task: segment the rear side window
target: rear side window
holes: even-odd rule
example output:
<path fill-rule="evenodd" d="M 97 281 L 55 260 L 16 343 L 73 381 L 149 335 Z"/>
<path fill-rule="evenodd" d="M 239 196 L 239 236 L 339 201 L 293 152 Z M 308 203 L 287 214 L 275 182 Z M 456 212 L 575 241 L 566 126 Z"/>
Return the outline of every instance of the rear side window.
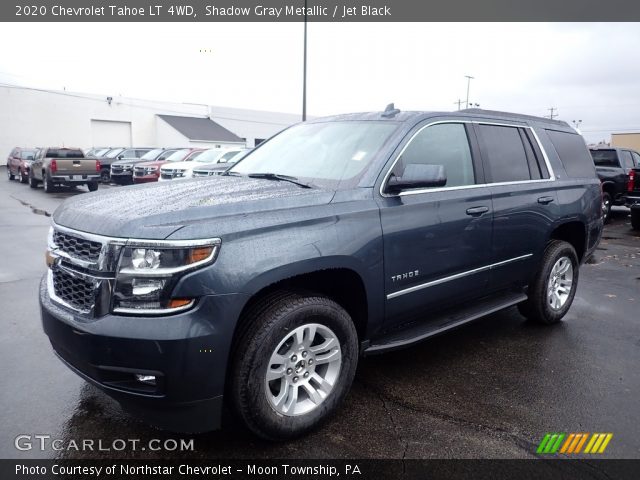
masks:
<path fill-rule="evenodd" d="M 465 126 L 459 123 L 446 123 L 433 125 L 423 129 L 413 137 L 403 152 L 393 169 L 393 174 L 401 177 L 407 164 L 416 164 L 443 165 L 447 179 L 445 187 L 469 185 L 475 184 L 475 177 L 471 153 Z"/>
<path fill-rule="evenodd" d="M 484 161 L 488 170 L 490 181 L 494 183 L 532 180 L 532 178 L 540 179 L 540 170 L 533 177 L 530 170 L 530 164 L 519 127 L 488 125 L 478 125 L 479 139 Z"/>
<path fill-rule="evenodd" d="M 591 150 L 590 152 L 594 162 L 595 166 L 604 167 L 620 167 L 616 150 Z"/>
<path fill-rule="evenodd" d="M 620 155 L 623 168 L 628 169 L 634 168 L 634 163 L 631 152 L 629 151 L 623 150 Z"/>
<path fill-rule="evenodd" d="M 553 145 L 562 162 L 569 177 L 578 178 L 587 178 L 596 176 L 594 164 L 582 136 L 573 133 L 550 130 L 546 130 Z"/>
<path fill-rule="evenodd" d="M 84 154 L 83 154 L 82 150 L 78 149 L 48 149 L 45 158 L 84 158 Z"/>

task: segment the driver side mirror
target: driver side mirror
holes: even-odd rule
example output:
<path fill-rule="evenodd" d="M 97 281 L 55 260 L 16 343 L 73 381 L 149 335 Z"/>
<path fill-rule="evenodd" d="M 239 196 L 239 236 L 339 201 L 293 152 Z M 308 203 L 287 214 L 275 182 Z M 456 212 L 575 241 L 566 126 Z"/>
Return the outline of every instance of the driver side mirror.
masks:
<path fill-rule="evenodd" d="M 411 164 L 407 164 L 401 176 L 392 175 L 388 180 L 386 190 L 389 193 L 398 193 L 404 190 L 413 189 L 424 188 L 441 187 L 446 185 L 447 179 L 444 165 Z"/>
<path fill-rule="evenodd" d="M 119 160 L 123 159 L 124 158 L 123 155 L 118 155 L 117 158 Z"/>

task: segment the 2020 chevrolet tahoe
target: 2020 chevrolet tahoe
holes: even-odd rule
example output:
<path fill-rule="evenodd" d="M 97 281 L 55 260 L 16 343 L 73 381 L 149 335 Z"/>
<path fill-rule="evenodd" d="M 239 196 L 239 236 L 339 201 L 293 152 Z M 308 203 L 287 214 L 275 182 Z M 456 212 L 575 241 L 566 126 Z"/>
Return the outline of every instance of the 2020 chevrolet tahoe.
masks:
<path fill-rule="evenodd" d="M 528 319 L 546 324 L 558 323 L 568 311 L 577 290 L 580 264 L 595 250 L 603 230 L 600 182 L 583 138 L 562 121 L 480 110 L 446 113 L 401 112 L 390 105 L 384 112 L 346 115 L 318 119 L 290 127 L 261 145 L 222 175 L 135 187 L 71 198 L 55 211 L 47 250 L 48 271 L 41 284 L 40 299 L 43 324 L 55 352 L 71 369 L 150 422 L 170 430 L 193 432 L 219 428 L 223 402 L 232 408 L 253 432 L 268 439 L 292 438 L 313 429 L 338 407 L 351 386 L 359 356 L 400 348 L 515 304 Z"/>

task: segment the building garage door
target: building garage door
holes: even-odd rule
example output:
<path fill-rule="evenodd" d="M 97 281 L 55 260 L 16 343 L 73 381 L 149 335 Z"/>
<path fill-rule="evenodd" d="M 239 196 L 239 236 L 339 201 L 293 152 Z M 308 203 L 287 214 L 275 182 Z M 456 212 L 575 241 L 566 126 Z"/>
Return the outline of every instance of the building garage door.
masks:
<path fill-rule="evenodd" d="M 131 147 L 131 123 L 129 122 L 94 120 L 92 118 L 91 122 L 92 138 L 92 146 L 121 147 Z"/>

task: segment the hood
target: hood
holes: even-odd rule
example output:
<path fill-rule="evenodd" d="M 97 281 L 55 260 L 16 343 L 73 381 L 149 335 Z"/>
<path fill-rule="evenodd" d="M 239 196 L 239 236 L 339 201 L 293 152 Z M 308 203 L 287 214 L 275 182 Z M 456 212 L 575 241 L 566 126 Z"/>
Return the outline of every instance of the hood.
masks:
<path fill-rule="evenodd" d="M 198 165 L 203 165 L 203 163 L 202 162 L 190 161 L 182 161 L 180 162 L 167 162 L 163 163 L 162 167 L 164 168 L 171 169 L 179 168 L 180 169 L 190 169 L 195 167 Z"/>
<path fill-rule="evenodd" d="M 210 171 L 225 170 L 233 166 L 235 164 L 231 163 L 214 163 L 210 164 L 201 164 L 200 166 L 194 167 L 194 170 Z"/>
<path fill-rule="evenodd" d="M 205 238 L 215 235 L 221 235 L 240 218 L 301 207 L 325 205 L 333 199 L 334 191 L 318 189 L 306 189 L 287 182 L 226 176 L 216 176 L 177 182 L 160 182 L 79 195 L 65 201 L 53 214 L 53 220 L 57 224 L 85 232 L 116 237 L 163 239 L 187 225 L 197 224 L 199 233 L 191 238 Z M 234 220 L 225 226 L 225 218 Z"/>
<path fill-rule="evenodd" d="M 136 166 L 141 167 L 161 166 L 168 162 L 165 160 L 161 160 L 163 161 L 148 161 L 137 163 Z M 178 163 L 180 162 L 176 162 L 174 163 Z"/>

